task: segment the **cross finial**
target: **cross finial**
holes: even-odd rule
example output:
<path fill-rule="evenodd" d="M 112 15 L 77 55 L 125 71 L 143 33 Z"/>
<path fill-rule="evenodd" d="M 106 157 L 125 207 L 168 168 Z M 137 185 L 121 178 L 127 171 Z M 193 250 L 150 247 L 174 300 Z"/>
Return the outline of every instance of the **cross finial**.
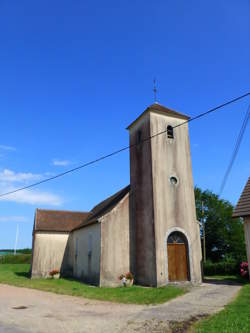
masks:
<path fill-rule="evenodd" d="M 154 99 L 154 103 L 157 103 L 157 92 L 156 83 L 156 79 L 154 79 L 153 81 L 154 87 L 153 85 Z"/>

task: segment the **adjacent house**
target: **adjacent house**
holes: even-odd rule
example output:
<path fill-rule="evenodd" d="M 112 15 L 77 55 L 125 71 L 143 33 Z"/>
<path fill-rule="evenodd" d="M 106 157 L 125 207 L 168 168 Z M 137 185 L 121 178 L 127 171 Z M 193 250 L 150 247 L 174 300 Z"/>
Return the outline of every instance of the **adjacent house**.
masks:
<path fill-rule="evenodd" d="M 247 256 L 248 259 L 249 275 L 250 278 L 250 177 L 249 177 L 247 182 L 236 206 L 233 213 L 233 217 L 238 217 L 242 218 L 244 222 L 244 227 L 245 237 Z"/>
<path fill-rule="evenodd" d="M 36 210 L 33 239 L 32 277 L 45 276 L 53 269 L 60 269 L 62 275 L 69 275 L 87 282 L 102 286 L 115 286 L 119 284 L 118 276 L 129 271 L 134 274 L 136 283 L 146 286 L 160 286 L 179 281 L 201 282 L 201 253 L 199 224 L 197 224 L 192 173 L 187 116 L 156 103 L 147 108 L 139 117 L 128 126 L 130 145 L 130 185 L 121 190 L 96 206 L 89 212 L 78 213 Z"/>

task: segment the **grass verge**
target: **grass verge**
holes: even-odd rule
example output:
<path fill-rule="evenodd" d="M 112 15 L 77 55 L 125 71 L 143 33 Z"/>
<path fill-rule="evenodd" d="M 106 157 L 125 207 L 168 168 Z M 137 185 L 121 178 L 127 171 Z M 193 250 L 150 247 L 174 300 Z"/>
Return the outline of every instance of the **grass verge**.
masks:
<path fill-rule="evenodd" d="M 166 302 L 178 296 L 183 295 L 186 291 L 186 289 L 178 287 L 172 286 L 157 288 L 145 288 L 137 286 L 133 286 L 128 288 L 118 287 L 120 288 L 102 288 L 90 286 L 74 280 L 68 279 L 29 279 L 29 273 L 30 265 L 26 264 L 0 264 L 0 283 L 2 283 L 16 286 L 42 290 L 60 294 L 85 297 L 85 298 L 101 300 L 121 303 L 146 304 L 158 304 Z"/>
<path fill-rule="evenodd" d="M 224 310 L 215 315 L 214 315 L 209 318 L 199 322 L 194 326 L 194 333 L 213 333 L 217 332 L 224 333 L 233 333 L 237 332 L 244 333 L 250 333 L 250 283 L 243 279 L 239 277 L 229 276 L 213 276 L 212 279 L 215 280 L 222 281 L 239 282 L 244 284 L 238 295 L 234 301 L 226 306 Z"/>

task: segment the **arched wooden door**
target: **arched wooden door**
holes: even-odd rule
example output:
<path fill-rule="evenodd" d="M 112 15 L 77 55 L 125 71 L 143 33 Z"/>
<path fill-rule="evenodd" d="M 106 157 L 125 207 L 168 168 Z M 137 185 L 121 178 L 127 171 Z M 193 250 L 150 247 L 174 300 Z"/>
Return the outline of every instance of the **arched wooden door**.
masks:
<path fill-rule="evenodd" d="M 188 266 L 188 255 L 187 242 L 185 237 L 182 233 L 178 232 L 173 232 L 173 233 L 169 235 L 167 242 L 168 262 L 168 275 L 169 281 L 187 281 L 189 277 Z"/>

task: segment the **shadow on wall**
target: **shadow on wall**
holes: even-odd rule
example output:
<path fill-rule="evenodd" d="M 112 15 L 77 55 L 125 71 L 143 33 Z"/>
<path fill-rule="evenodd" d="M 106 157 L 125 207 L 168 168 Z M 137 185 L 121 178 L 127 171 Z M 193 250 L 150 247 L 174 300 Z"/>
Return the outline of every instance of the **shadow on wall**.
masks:
<path fill-rule="evenodd" d="M 92 260 L 93 259 L 91 253 L 86 253 L 87 257 L 87 266 L 86 273 L 81 266 L 83 266 L 79 263 L 83 262 L 83 258 L 79 257 L 78 244 L 74 245 L 74 238 L 73 233 L 70 233 L 68 238 L 67 243 L 63 257 L 61 267 L 60 274 L 63 278 L 67 278 L 76 280 L 81 281 L 85 283 L 97 286 L 100 284 L 100 274 L 95 273 L 92 268 L 93 263 Z"/>
<path fill-rule="evenodd" d="M 73 235 L 74 234 L 70 233 L 68 238 L 64 253 L 61 266 L 60 273 L 61 276 L 67 278 L 72 278 L 74 275 L 74 252 Z"/>

